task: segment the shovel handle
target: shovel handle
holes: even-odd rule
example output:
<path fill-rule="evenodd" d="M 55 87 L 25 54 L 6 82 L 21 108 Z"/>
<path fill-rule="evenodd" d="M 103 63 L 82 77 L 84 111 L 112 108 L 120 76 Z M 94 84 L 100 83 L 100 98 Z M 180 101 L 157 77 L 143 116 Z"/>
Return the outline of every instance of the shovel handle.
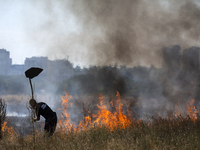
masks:
<path fill-rule="evenodd" d="M 29 78 L 30 85 L 31 87 L 32 99 L 34 99 L 33 89 L 31 79 Z"/>

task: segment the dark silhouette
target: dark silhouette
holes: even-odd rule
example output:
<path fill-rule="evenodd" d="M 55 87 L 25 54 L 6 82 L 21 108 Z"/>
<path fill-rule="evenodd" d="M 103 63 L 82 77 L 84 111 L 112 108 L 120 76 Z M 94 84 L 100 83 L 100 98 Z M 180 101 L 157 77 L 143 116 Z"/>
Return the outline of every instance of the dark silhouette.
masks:
<path fill-rule="evenodd" d="M 34 121 L 39 121 L 40 119 L 40 115 L 42 115 L 45 119 L 45 124 L 44 128 L 45 132 L 49 134 L 51 136 L 52 136 L 56 128 L 57 121 L 57 117 L 56 113 L 52 111 L 52 110 L 47 104 L 43 102 L 37 103 L 35 99 L 31 99 L 29 102 L 29 104 L 30 104 L 32 108 L 36 110 L 36 118 L 34 118 Z"/>

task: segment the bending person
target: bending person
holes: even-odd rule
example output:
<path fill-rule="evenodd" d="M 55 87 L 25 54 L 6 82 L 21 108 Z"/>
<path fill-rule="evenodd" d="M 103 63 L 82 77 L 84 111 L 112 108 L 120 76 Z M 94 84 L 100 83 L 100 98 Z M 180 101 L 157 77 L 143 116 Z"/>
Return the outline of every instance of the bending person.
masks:
<path fill-rule="evenodd" d="M 52 111 L 52 110 L 46 103 L 42 102 L 37 103 L 35 99 L 31 99 L 29 102 L 30 106 L 34 109 L 36 110 L 36 118 L 34 118 L 34 121 L 39 121 L 40 119 L 40 115 L 42 115 L 45 119 L 45 124 L 44 128 L 45 132 L 46 132 L 51 136 L 52 136 L 56 128 L 57 121 L 57 117 L 56 113 Z"/>

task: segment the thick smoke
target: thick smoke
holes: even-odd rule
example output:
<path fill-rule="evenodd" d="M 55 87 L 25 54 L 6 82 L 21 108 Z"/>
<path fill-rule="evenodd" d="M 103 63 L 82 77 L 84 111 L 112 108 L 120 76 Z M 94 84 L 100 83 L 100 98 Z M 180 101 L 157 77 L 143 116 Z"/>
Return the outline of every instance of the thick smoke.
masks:
<path fill-rule="evenodd" d="M 83 66 L 95 65 L 99 66 L 106 65 L 112 65 L 116 63 L 120 65 L 133 66 L 150 66 L 151 64 L 157 67 L 161 67 L 162 55 L 161 49 L 168 46 L 178 44 L 184 49 L 193 46 L 199 46 L 198 40 L 199 36 L 199 32 L 200 8 L 198 3 L 194 0 L 182 0 L 174 1 L 164 0 L 160 1 L 156 0 L 149 1 L 145 0 L 97 0 L 91 1 L 87 0 L 65 1 L 60 0 L 56 1 L 53 0 L 49 1 L 36 1 L 32 4 L 44 12 L 41 15 L 41 22 L 39 22 L 37 28 L 42 34 L 38 37 L 34 37 L 37 42 L 41 42 L 45 49 L 45 53 L 51 58 L 63 57 L 67 58 L 75 64 L 79 64 Z M 69 21 L 74 22 L 74 28 L 71 23 L 71 30 L 75 30 L 70 32 L 66 28 L 70 26 Z"/>
<path fill-rule="evenodd" d="M 41 1 L 32 1 L 31 5 L 40 13 L 31 13 L 26 17 L 25 28 L 35 32 L 35 34 L 28 34 L 29 40 L 38 44 L 44 49 L 44 54 L 51 58 L 69 58 L 69 61 L 76 65 L 87 66 L 91 65 L 98 66 L 113 66 L 116 64 L 128 67 L 140 66 L 134 70 L 130 77 L 135 82 L 144 90 L 138 99 L 141 99 L 141 105 L 148 107 L 151 109 L 164 107 L 163 109 L 169 108 L 177 103 L 181 98 L 185 96 L 182 90 L 189 91 L 191 86 L 187 87 L 192 78 L 187 78 L 189 73 L 179 69 L 170 75 L 168 68 L 174 66 L 167 66 L 163 72 L 156 70 L 153 66 L 162 68 L 163 58 L 163 48 L 172 45 L 180 45 L 181 51 L 194 46 L 200 46 L 199 42 L 200 5 L 194 0 L 178 0 L 174 1 L 166 0 L 159 1 L 159 0 L 93 0 L 78 0 L 74 1 L 66 0 L 45 0 Z M 122 94 L 126 95 L 126 91 L 128 87 L 128 82 L 125 82 L 128 77 L 128 73 L 123 76 L 121 72 L 117 74 L 111 70 L 105 70 L 109 73 L 111 80 L 98 78 L 98 74 L 92 77 L 97 79 L 98 87 L 106 88 L 108 84 L 118 80 L 118 84 L 112 89 L 114 90 L 119 87 L 123 87 Z M 80 89 L 80 85 L 79 80 L 71 84 L 71 91 L 76 92 Z M 86 73 L 83 77 L 83 79 L 86 75 L 86 79 L 91 80 Z M 34 23 L 36 14 L 39 21 Z M 94 82 L 89 87 L 94 90 Z M 90 89 L 86 87 L 81 88 L 82 91 Z M 81 101 L 79 97 L 75 97 L 76 101 Z M 31 22 L 27 21 L 28 18 L 34 19 Z M 103 72 L 101 76 L 106 77 L 106 73 Z M 75 106 L 80 106 L 79 111 L 82 107 L 82 103 Z M 141 66 L 151 67 L 150 70 Z M 87 80 L 83 80 L 84 87 Z M 147 89 L 151 89 L 147 92 L 143 92 Z M 53 85 L 50 85 L 54 89 Z"/>

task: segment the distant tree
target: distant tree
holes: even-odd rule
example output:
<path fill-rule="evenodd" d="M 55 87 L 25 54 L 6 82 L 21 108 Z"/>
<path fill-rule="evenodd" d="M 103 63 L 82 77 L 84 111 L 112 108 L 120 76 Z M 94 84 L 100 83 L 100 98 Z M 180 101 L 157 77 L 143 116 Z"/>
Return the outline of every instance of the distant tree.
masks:
<path fill-rule="evenodd" d="M 1 97 L 0 99 L 0 139 L 2 139 L 2 125 L 5 119 L 6 115 L 6 108 L 7 106 L 5 102 Z"/>

